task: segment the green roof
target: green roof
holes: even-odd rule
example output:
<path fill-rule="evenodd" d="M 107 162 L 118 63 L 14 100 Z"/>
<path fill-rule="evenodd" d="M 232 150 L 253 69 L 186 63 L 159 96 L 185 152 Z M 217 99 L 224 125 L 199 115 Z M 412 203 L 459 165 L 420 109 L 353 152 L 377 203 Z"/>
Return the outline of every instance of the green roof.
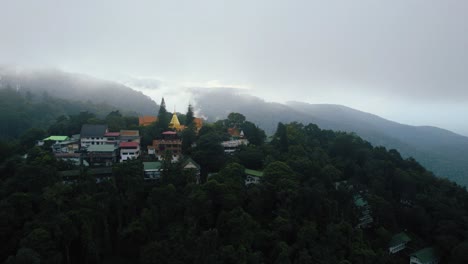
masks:
<path fill-rule="evenodd" d="M 69 137 L 67 136 L 60 136 L 54 135 L 56 136 L 50 136 L 42 140 L 45 141 L 64 141 L 69 139 Z"/>
<path fill-rule="evenodd" d="M 422 249 L 412 254 L 411 253 L 411 257 L 415 257 L 419 259 L 421 261 L 419 262 L 425 263 L 430 262 L 438 258 L 437 254 L 434 249 L 435 248 L 429 247 L 426 248 Z"/>
<path fill-rule="evenodd" d="M 87 149 L 88 152 L 112 152 L 116 149 L 114 145 L 106 144 L 104 145 L 90 145 Z"/>
<path fill-rule="evenodd" d="M 410 242 L 411 240 L 411 239 L 406 233 L 402 232 L 393 236 L 389 244 L 389 247 L 393 247 L 401 244 Z"/>
<path fill-rule="evenodd" d="M 184 169 L 187 165 L 191 163 L 192 164 L 198 169 L 200 169 L 200 165 L 194 161 L 194 160 L 189 157 L 187 157 L 182 163 L 182 167 L 184 167 Z"/>
<path fill-rule="evenodd" d="M 145 171 L 148 170 L 159 170 L 161 168 L 162 164 L 161 162 L 143 162 L 144 169 Z"/>
<path fill-rule="evenodd" d="M 244 169 L 246 170 L 244 171 L 246 175 L 254 176 L 257 177 L 261 177 L 263 176 L 263 172 L 261 171 L 252 170 L 248 169 Z"/>
<path fill-rule="evenodd" d="M 361 207 L 362 207 L 367 205 L 367 203 L 360 195 L 356 195 L 355 197 L 354 195 L 354 202 L 356 206 Z"/>

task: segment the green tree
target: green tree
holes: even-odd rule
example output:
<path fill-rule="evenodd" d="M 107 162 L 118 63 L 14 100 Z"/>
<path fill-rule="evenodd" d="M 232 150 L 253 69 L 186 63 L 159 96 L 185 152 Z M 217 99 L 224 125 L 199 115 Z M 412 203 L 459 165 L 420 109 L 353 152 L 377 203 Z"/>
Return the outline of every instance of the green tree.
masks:
<path fill-rule="evenodd" d="M 189 104 L 188 109 L 186 115 L 185 121 L 185 125 L 188 127 L 191 126 L 194 120 L 194 115 L 193 108 L 191 104 Z"/>

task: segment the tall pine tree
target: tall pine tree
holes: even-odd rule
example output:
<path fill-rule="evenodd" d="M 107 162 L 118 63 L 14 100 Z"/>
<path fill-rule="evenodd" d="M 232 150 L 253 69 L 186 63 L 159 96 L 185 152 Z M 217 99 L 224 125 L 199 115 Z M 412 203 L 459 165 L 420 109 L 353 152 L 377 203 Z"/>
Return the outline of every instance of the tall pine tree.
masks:
<path fill-rule="evenodd" d="M 165 131 L 168 129 L 169 121 L 169 117 L 168 113 L 166 109 L 166 106 L 164 98 L 163 97 L 160 106 L 160 108 L 158 114 L 158 127 L 161 131 Z"/>
<path fill-rule="evenodd" d="M 185 125 L 188 127 L 193 123 L 194 119 L 194 117 L 193 108 L 191 104 L 189 104 L 188 109 L 186 114 L 186 118 Z"/>

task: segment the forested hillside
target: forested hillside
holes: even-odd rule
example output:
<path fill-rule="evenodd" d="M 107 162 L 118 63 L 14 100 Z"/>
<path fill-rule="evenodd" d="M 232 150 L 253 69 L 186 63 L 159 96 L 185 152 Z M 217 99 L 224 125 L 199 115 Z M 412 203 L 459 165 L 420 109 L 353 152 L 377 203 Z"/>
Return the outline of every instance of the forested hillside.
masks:
<path fill-rule="evenodd" d="M 157 105 L 151 98 L 124 85 L 109 81 L 102 80 L 85 75 L 69 73 L 53 69 L 34 69 L 0 66 L 0 88 L 10 87 L 22 93 L 30 93 L 41 96 L 44 95 L 52 97 L 74 101 L 80 101 L 98 105 L 109 105 L 124 112 L 135 112 L 141 114 L 153 114 Z"/>
<path fill-rule="evenodd" d="M 87 101 L 78 101 L 62 99 L 52 96 L 44 94 L 39 94 L 28 92 L 24 93 L 9 87 L 0 90 L 0 139 L 17 139 L 32 128 L 46 130 L 53 124 L 54 124 L 59 117 L 79 114 L 81 112 L 88 112 L 98 117 L 104 118 L 108 114 L 113 111 L 121 109 L 115 106 L 104 104 L 98 104 Z M 137 116 L 139 115 L 134 112 L 124 110 L 123 114 Z M 153 114 L 157 113 L 157 108 L 153 108 Z"/>
<path fill-rule="evenodd" d="M 408 254 L 427 246 L 434 246 L 442 258 L 442 263 L 468 263 L 468 194 L 466 190 L 449 181 L 436 178 L 413 159 L 403 159 L 397 151 L 373 146 L 355 135 L 319 129 L 315 124 L 303 125 L 299 123 L 279 124 L 271 143 L 256 142 L 231 155 L 225 155 L 219 143 L 225 135 L 224 129 L 234 124 L 244 126 L 246 121 L 236 114 L 226 120 L 204 126 L 196 138 L 196 147 L 190 151 L 192 156 L 211 177 L 203 177 L 201 185 L 195 183 L 193 174 L 182 171 L 177 164 L 165 162 L 161 180 L 156 182 L 143 181 L 141 160 L 136 160 L 115 165 L 111 179 L 98 183 L 86 170 L 72 183 L 64 183 L 58 171 L 61 166 L 46 149 L 32 148 L 26 160 L 12 156 L 0 166 L 0 237 L 4 242 L 0 250 L 0 261 L 11 263 L 335 263 L 408 263 Z M 392 235 L 405 230 L 412 238 L 410 248 L 396 255 L 389 255 L 387 246 Z M 354 202 L 356 194 L 369 203 L 373 222 L 365 228 L 357 228 L 361 212 Z M 261 170 L 264 174 L 259 184 L 245 185 L 245 168 Z"/>
<path fill-rule="evenodd" d="M 348 132 L 357 134 L 374 145 L 396 149 L 405 157 L 413 157 L 427 168 L 432 171 L 439 177 L 448 178 L 463 185 L 468 185 L 468 159 L 465 154 L 468 148 L 468 138 L 439 128 L 431 127 L 420 127 L 405 125 L 390 121 L 374 115 L 343 106 L 322 104 L 317 105 L 295 102 L 284 104 L 266 102 L 259 98 L 231 89 L 213 89 L 208 91 L 202 90 L 197 91 L 195 99 L 198 111 L 213 121 L 231 112 L 238 112 L 247 116 L 269 134 L 273 133 L 278 122 L 290 122 L 315 123 L 322 128 Z"/>

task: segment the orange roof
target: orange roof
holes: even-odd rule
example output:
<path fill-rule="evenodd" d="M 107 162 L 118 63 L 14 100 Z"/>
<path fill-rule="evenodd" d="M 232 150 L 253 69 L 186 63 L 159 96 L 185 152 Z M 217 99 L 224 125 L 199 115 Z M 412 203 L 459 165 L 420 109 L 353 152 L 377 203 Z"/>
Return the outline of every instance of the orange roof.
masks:
<path fill-rule="evenodd" d="M 235 137 L 239 137 L 240 135 L 240 131 L 236 128 L 228 128 L 228 132 L 231 136 Z"/>
<path fill-rule="evenodd" d="M 200 129 L 203 125 L 203 119 L 201 118 L 194 118 L 193 122 L 194 122 L 197 129 Z"/>
<path fill-rule="evenodd" d="M 131 136 L 138 137 L 139 135 L 139 130 L 121 130 L 120 132 L 120 136 Z"/>
<path fill-rule="evenodd" d="M 142 126 L 147 126 L 157 121 L 157 117 L 155 116 L 140 116 L 139 119 L 139 125 Z"/>

